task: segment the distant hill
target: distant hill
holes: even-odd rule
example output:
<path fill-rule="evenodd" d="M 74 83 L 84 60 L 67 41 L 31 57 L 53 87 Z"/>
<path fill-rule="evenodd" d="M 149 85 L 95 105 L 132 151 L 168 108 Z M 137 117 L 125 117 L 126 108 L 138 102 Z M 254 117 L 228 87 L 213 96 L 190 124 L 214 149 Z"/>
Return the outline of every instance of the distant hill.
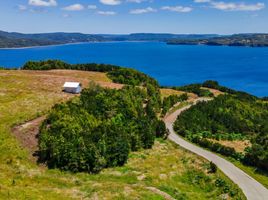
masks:
<path fill-rule="evenodd" d="M 239 46 L 260 47 L 268 47 L 268 34 L 234 34 L 236 35 L 227 36 L 223 36 L 210 38 L 202 39 L 172 39 L 168 41 L 168 44 L 177 45 L 200 45 L 221 46 Z"/>
<path fill-rule="evenodd" d="M 74 33 L 52 33 L 30 34 L 25 34 L 13 32 L 12 33 L 1 31 L 0 32 L 0 48 L 8 48 L 19 47 L 40 46 L 48 45 L 63 44 L 69 43 L 84 42 L 91 42 L 102 41 L 104 40 L 101 36 L 88 34 Z"/>
<path fill-rule="evenodd" d="M 120 35 L 114 34 L 116 35 L 110 34 L 93 34 L 71 33 L 58 32 L 56 33 L 46 33 L 30 34 L 26 34 L 14 32 L 10 32 L 0 31 L 0 48 L 12 48 L 21 47 L 38 46 L 51 45 L 72 43 L 83 42 L 90 42 L 113 41 L 164 41 L 166 42 L 171 39 L 205 39 L 218 36 L 213 34 L 208 35 L 198 34 L 188 34 L 190 35 L 184 34 L 166 34 L 162 33 L 158 34 L 152 33 L 140 33 Z"/>
<path fill-rule="evenodd" d="M 0 31 L 0 48 L 12 48 L 23 47 L 38 46 L 51 45 L 72 43 L 83 42 L 93 42 L 116 41 L 154 41 L 167 42 L 168 44 L 179 45 L 214 45 L 219 46 L 223 45 L 232 46 L 246 46 L 259 47 L 268 46 L 268 34 L 238 34 L 229 36 L 225 36 L 214 34 L 180 34 L 158 33 L 143 33 L 121 34 L 94 34 L 72 33 L 66 33 L 62 32 L 50 33 L 24 34 L 22 33 Z"/>
<path fill-rule="evenodd" d="M 118 41 L 165 41 L 165 42 L 170 40 L 173 39 L 206 39 L 219 36 L 216 34 L 177 34 L 159 33 L 131 33 L 133 34 L 121 35 L 102 34 L 99 36 L 101 36 L 107 40 Z"/>

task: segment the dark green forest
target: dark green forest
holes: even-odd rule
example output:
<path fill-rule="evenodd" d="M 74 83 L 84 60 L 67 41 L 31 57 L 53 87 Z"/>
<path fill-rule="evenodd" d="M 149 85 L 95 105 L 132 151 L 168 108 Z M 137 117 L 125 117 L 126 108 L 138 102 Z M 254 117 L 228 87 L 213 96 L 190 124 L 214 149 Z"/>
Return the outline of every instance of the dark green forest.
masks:
<path fill-rule="evenodd" d="M 248 94 L 242 95 L 238 92 L 237 96 L 228 94 L 217 97 L 213 100 L 208 102 L 201 102 L 181 114 L 178 118 L 174 125 L 176 132 L 190 140 L 212 150 L 241 160 L 247 164 L 254 165 L 265 170 L 268 170 L 268 104 L 262 100 L 256 99 L 253 95 L 250 99 Z M 253 147 L 248 147 L 244 155 L 237 154 L 233 148 L 225 147 L 219 144 L 214 144 L 205 138 L 211 138 L 232 140 L 250 138 Z"/>
<path fill-rule="evenodd" d="M 159 98 L 150 96 L 147 90 L 132 86 L 127 86 L 120 90 L 108 89 L 104 89 L 96 85 L 91 84 L 88 89 L 84 89 L 80 97 L 69 102 L 56 105 L 51 111 L 47 119 L 43 124 L 40 133 L 39 145 L 40 147 L 40 161 L 47 163 L 50 168 L 58 168 L 75 172 L 82 171 L 93 173 L 99 172 L 103 168 L 123 165 L 127 160 L 130 151 L 135 151 L 144 148 L 151 148 L 156 137 L 164 137 L 166 133 L 166 129 L 164 123 L 157 118 L 156 113 L 157 108 L 155 103 L 149 102 Z"/>

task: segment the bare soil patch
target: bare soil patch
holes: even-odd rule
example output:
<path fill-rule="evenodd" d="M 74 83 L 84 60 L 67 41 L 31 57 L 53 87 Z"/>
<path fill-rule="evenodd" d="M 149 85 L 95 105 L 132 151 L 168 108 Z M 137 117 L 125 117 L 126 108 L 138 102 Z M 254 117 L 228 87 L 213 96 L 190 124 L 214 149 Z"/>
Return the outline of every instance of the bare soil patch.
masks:
<path fill-rule="evenodd" d="M 28 150 L 30 154 L 30 159 L 33 161 L 37 161 L 37 157 L 35 155 L 38 150 L 38 140 L 39 128 L 41 124 L 45 119 L 45 116 L 43 116 L 30 121 L 29 121 L 24 124 L 16 126 L 12 129 L 12 132 L 13 134 L 20 143 L 22 147 Z"/>

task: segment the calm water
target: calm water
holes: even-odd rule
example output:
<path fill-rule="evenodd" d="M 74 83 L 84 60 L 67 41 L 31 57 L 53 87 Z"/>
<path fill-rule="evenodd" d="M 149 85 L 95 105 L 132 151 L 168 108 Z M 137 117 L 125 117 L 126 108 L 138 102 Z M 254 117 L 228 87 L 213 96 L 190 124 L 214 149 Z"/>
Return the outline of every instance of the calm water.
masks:
<path fill-rule="evenodd" d="M 163 85 L 172 86 L 200 82 L 210 79 L 217 80 L 223 85 L 236 89 L 246 91 L 259 96 L 268 96 L 268 48 L 227 47 L 199 46 L 174 46 L 163 43 L 149 42 L 115 42 L 113 43 L 97 43 L 77 44 L 58 46 L 43 47 L 24 49 L 5 49 L 0 50 L 0 66 L 13 67 L 19 67 L 29 60 L 60 59 L 70 63 L 86 63 L 90 62 L 116 64 L 117 65 L 131 67 L 144 72 L 154 77 Z"/>

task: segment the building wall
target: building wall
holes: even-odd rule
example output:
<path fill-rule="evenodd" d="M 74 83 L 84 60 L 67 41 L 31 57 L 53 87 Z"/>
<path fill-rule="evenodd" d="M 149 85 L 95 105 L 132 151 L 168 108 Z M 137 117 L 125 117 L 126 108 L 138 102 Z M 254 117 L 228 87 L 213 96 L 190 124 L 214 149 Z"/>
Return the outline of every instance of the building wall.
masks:
<path fill-rule="evenodd" d="M 72 93 L 80 93 L 81 91 L 81 87 L 74 88 L 70 88 L 66 87 L 64 89 L 65 92 Z"/>

